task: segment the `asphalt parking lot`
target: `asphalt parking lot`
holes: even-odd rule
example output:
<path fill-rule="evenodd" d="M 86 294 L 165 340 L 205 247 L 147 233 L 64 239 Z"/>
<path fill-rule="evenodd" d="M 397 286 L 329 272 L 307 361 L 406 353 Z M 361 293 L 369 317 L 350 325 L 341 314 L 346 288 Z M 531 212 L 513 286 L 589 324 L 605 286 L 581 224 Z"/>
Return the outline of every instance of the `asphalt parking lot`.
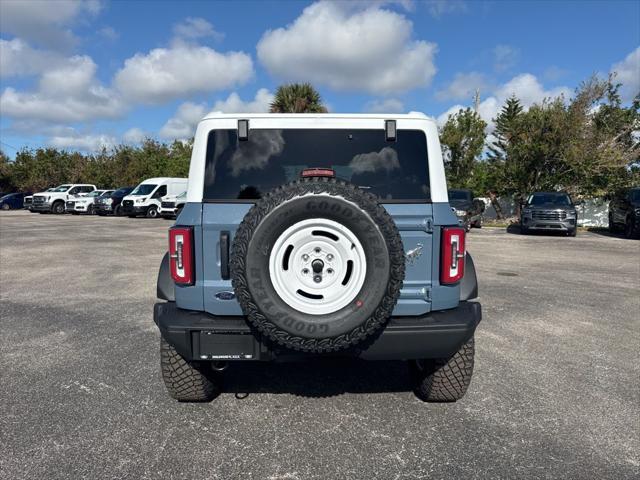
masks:
<path fill-rule="evenodd" d="M 228 368 L 224 393 L 210 404 L 179 404 L 167 396 L 159 373 L 158 333 L 152 319 L 157 269 L 166 245 L 167 220 L 38 215 L 26 212 L 1 212 L 0 219 L 0 478 L 162 478 L 303 480 L 307 479 L 536 478 L 639 478 L 640 461 L 640 242 L 580 231 L 577 238 L 515 235 L 500 229 L 473 230 L 468 240 L 479 274 L 484 317 L 476 336 L 476 368 L 467 397 L 455 404 L 423 404 L 411 393 L 405 365 L 399 362 L 326 361 L 309 364 L 245 365 Z"/>

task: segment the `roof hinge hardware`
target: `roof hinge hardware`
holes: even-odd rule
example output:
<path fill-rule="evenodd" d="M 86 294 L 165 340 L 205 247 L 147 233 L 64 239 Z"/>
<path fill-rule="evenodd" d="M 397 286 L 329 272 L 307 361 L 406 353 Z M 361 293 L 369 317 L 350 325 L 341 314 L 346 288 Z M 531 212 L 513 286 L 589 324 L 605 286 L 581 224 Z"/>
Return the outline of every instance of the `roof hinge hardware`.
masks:
<path fill-rule="evenodd" d="M 238 121 L 238 139 L 241 141 L 246 141 L 248 140 L 249 130 L 249 120 L 247 119 L 241 119 L 239 120 Z"/>
<path fill-rule="evenodd" d="M 391 142 L 395 142 L 397 139 L 397 134 L 396 121 L 394 120 L 385 120 L 385 133 L 386 141 Z"/>

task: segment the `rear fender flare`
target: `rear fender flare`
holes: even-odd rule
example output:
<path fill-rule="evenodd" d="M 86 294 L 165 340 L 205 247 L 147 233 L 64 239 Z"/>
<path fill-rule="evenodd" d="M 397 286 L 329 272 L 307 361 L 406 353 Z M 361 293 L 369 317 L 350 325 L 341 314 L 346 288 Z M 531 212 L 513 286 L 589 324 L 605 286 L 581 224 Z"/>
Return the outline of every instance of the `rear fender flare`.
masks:
<path fill-rule="evenodd" d="M 175 286 L 171 274 L 169 260 L 169 253 L 167 252 L 164 256 L 161 263 L 158 275 L 157 284 L 157 298 L 168 301 L 175 302 Z"/>
<path fill-rule="evenodd" d="M 465 268 L 463 277 L 460 284 L 460 301 L 465 301 L 477 298 L 478 296 L 478 286 L 476 272 L 473 260 L 468 251 L 465 255 Z"/>

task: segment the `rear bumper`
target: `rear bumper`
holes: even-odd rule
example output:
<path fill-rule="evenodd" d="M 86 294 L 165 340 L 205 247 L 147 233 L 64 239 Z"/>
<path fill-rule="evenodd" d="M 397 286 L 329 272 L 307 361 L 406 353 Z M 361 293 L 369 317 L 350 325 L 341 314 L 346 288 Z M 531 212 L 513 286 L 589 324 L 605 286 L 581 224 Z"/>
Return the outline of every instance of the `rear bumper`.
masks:
<path fill-rule="evenodd" d="M 214 316 L 206 313 L 179 309 L 174 302 L 155 303 L 154 319 L 164 339 L 174 346 L 179 353 L 188 360 L 273 360 L 305 357 L 310 355 L 281 349 L 262 343 L 256 338 L 243 317 L 232 317 Z M 481 305 L 476 302 L 460 302 L 458 308 L 430 313 L 420 317 L 393 317 L 379 336 L 354 350 L 341 353 L 343 355 L 359 357 L 368 360 L 402 360 L 432 358 L 447 358 L 454 354 L 474 333 L 481 318 Z"/>

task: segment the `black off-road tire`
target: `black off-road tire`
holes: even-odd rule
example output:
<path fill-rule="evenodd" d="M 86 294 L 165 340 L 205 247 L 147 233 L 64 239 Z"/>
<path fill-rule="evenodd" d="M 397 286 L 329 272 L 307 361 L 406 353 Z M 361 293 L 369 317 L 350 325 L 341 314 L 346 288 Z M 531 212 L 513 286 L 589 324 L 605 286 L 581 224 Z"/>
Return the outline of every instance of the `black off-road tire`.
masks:
<path fill-rule="evenodd" d="M 430 359 L 410 362 L 410 372 L 415 385 L 414 390 L 417 397 L 426 402 L 453 402 L 460 399 L 465 395 L 471 380 L 473 371 L 475 349 L 473 336 L 449 359 Z"/>
<path fill-rule="evenodd" d="M 54 202 L 54 203 L 51 208 L 52 213 L 57 214 L 64 214 L 65 212 L 65 206 L 64 202 L 59 200 L 59 201 Z"/>
<path fill-rule="evenodd" d="M 640 238 L 640 216 L 634 215 L 636 214 L 631 213 L 627 218 L 625 225 L 624 233 L 626 238 L 632 239 L 636 239 Z"/>
<path fill-rule="evenodd" d="M 177 400 L 187 402 L 203 402 L 213 400 L 221 391 L 221 378 L 219 373 L 213 371 L 208 363 L 186 361 L 165 339 L 161 337 L 160 348 L 161 369 L 163 380 L 170 396 Z"/>
<path fill-rule="evenodd" d="M 230 268 L 233 287 L 237 298 L 250 326 L 261 337 L 281 348 L 312 353 L 325 353 L 350 349 L 380 332 L 386 324 L 398 299 L 404 278 L 405 264 L 403 245 L 394 221 L 375 196 L 351 184 L 333 178 L 313 177 L 301 179 L 277 188 L 267 194 L 252 207 L 239 226 L 232 245 Z M 268 261 L 275 240 L 291 225 L 308 218 L 326 218 L 345 225 L 359 238 L 367 257 L 367 271 L 365 282 L 357 296 L 358 300 L 333 313 L 313 316 L 301 313 L 285 303 L 275 291 L 269 274 Z"/>

